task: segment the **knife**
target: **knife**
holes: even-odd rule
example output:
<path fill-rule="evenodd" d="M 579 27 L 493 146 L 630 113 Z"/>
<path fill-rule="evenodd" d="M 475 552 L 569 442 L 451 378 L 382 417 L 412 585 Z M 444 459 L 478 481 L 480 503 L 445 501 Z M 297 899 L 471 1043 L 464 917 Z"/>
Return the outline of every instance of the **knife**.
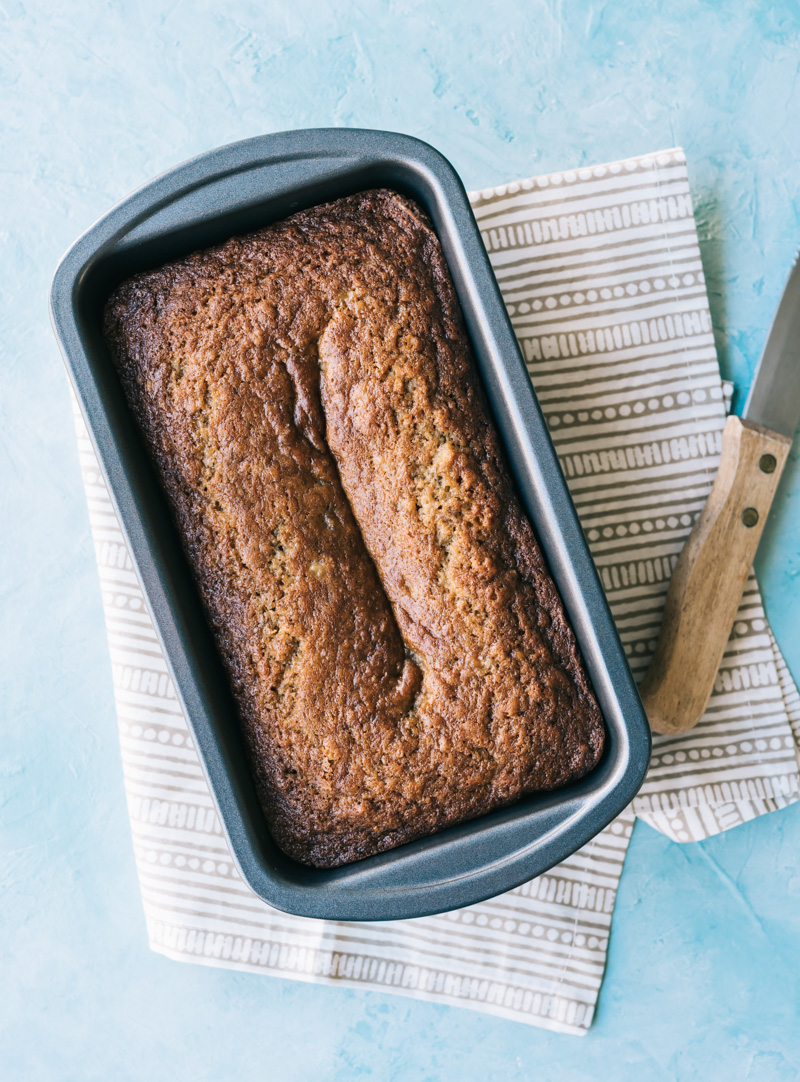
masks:
<path fill-rule="evenodd" d="M 678 559 L 667 595 L 661 628 L 653 659 L 639 690 L 653 732 L 678 735 L 696 725 L 705 711 L 773 499 L 800 419 L 800 265 L 797 254 L 770 330 L 741 418 L 729 415 L 723 432 L 720 464 L 711 492 Z"/>

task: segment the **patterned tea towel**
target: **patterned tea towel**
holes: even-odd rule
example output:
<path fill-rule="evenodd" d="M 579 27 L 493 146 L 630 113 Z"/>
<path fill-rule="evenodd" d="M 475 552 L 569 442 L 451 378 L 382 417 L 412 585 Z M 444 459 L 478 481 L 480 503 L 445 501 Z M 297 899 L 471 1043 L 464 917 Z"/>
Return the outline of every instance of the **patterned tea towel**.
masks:
<path fill-rule="evenodd" d="M 118 521 L 83 422 L 77 418 L 80 455 L 102 585 L 135 854 L 151 947 L 172 958 L 299 979 L 370 988 L 464 1006 L 556 1030 L 584 1034 L 591 1022 L 603 974 L 612 910 L 635 815 L 677 841 L 698 840 L 800 799 L 797 751 L 800 734 L 800 705 L 796 689 L 768 628 L 756 580 L 749 581 L 707 712 L 695 730 L 681 737 L 656 737 L 651 770 L 635 803 L 579 852 L 541 877 L 495 899 L 445 915 L 370 925 L 296 918 L 273 910 L 250 892 L 237 872 Z M 671 150 L 612 164 L 540 177 L 473 193 L 470 198 L 635 674 L 642 677 L 652 653 L 671 569 L 714 480 L 725 411 L 683 152 Z"/>

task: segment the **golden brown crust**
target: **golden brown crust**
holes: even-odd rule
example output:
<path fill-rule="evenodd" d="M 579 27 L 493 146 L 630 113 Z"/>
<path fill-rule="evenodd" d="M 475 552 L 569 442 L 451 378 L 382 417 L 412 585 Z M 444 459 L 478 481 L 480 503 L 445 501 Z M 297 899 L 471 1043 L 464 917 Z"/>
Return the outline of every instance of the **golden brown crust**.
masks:
<path fill-rule="evenodd" d="M 316 866 L 334 866 L 365 857 L 514 801 L 527 792 L 557 787 L 592 770 L 603 749 L 604 728 L 563 609 L 513 489 L 482 397 L 442 250 L 426 219 L 413 204 L 392 192 L 374 191 L 343 199 L 128 281 L 114 293 L 106 309 L 106 338 L 172 506 L 240 708 L 262 804 L 276 840 L 291 857 Z"/>

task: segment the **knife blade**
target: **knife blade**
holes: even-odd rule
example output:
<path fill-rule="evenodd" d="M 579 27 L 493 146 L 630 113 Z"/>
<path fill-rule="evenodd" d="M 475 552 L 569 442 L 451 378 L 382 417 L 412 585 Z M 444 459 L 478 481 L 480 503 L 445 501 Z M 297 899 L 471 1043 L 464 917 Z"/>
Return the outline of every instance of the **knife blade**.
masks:
<path fill-rule="evenodd" d="M 742 413 L 743 419 L 789 437 L 793 436 L 800 422 L 800 265 L 798 252 L 776 312 Z"/>
<path fill-rule="evenodd" d="M 676 563 L 666 598 L 662 624 L 653 659 L 639 689 L 653 732 L 676 735 L 693 727 L 704 715 L 747 579 L 800 417 L 800 266 L 796 257 L 777 309 L 741 417 L 729 416 L 723 431 L 720 464 L 711 492 Z"/>

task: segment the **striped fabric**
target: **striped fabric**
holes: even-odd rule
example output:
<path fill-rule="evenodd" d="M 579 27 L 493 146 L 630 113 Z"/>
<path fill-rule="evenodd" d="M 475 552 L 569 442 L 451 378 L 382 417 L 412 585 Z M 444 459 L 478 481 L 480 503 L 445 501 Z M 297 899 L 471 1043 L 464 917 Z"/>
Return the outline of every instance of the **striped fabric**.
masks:
<path fill-rule="evenodd" d="M 662 607 L 674 564 L 712 485 L 720 452 L 725 410 L 683 152 L 672 150 L 613 164 L 553 175 L 474 194 L 473 207 L 608 596 L 634 675 L 643 676 L 655 645 Z M 750 576 L 708 709 L 698 727 L 681 737 L 656 737 L 649 777 L 633 805 L 637 815 L 677 840 L 699 839 L 799 798 L 797 759 L 784 696 L 791 680 L 768 627 L 755 578 Z"/>
<path fill-rule="evenodd" d="M 380 989 L 467 1007 L 566 1032 L 584 1033 L 591 1022 L 604 968 L 611 916 L 635 813 L 679 841 L 703 837 L 798 799 L 798 773 L 790 717 L 800 740 L 798 693 L 770 635 L 754 579 L 748 586 L 709 710 L 695 732 L 679 739 L 658 738 L 651 772 L 634 806 L 565 863 L 513 892 L 455 913 L 409 921 L 369 924 L 308 920 L 276 912 L 252 895 L 237 872 L 120 527 L 83 422 L 76 413 L 79 449 L 101 580 L 135 853 L 151 947 L 173 958 L 306 980 Z M 683 154 L 673 151 L 611 165 L 544 177 L 473 194 L 475 210 L 635 672 L 640 676 L 648 663 L 673 562 L 710 487 L 718 459 L 724 410 Z"/>

